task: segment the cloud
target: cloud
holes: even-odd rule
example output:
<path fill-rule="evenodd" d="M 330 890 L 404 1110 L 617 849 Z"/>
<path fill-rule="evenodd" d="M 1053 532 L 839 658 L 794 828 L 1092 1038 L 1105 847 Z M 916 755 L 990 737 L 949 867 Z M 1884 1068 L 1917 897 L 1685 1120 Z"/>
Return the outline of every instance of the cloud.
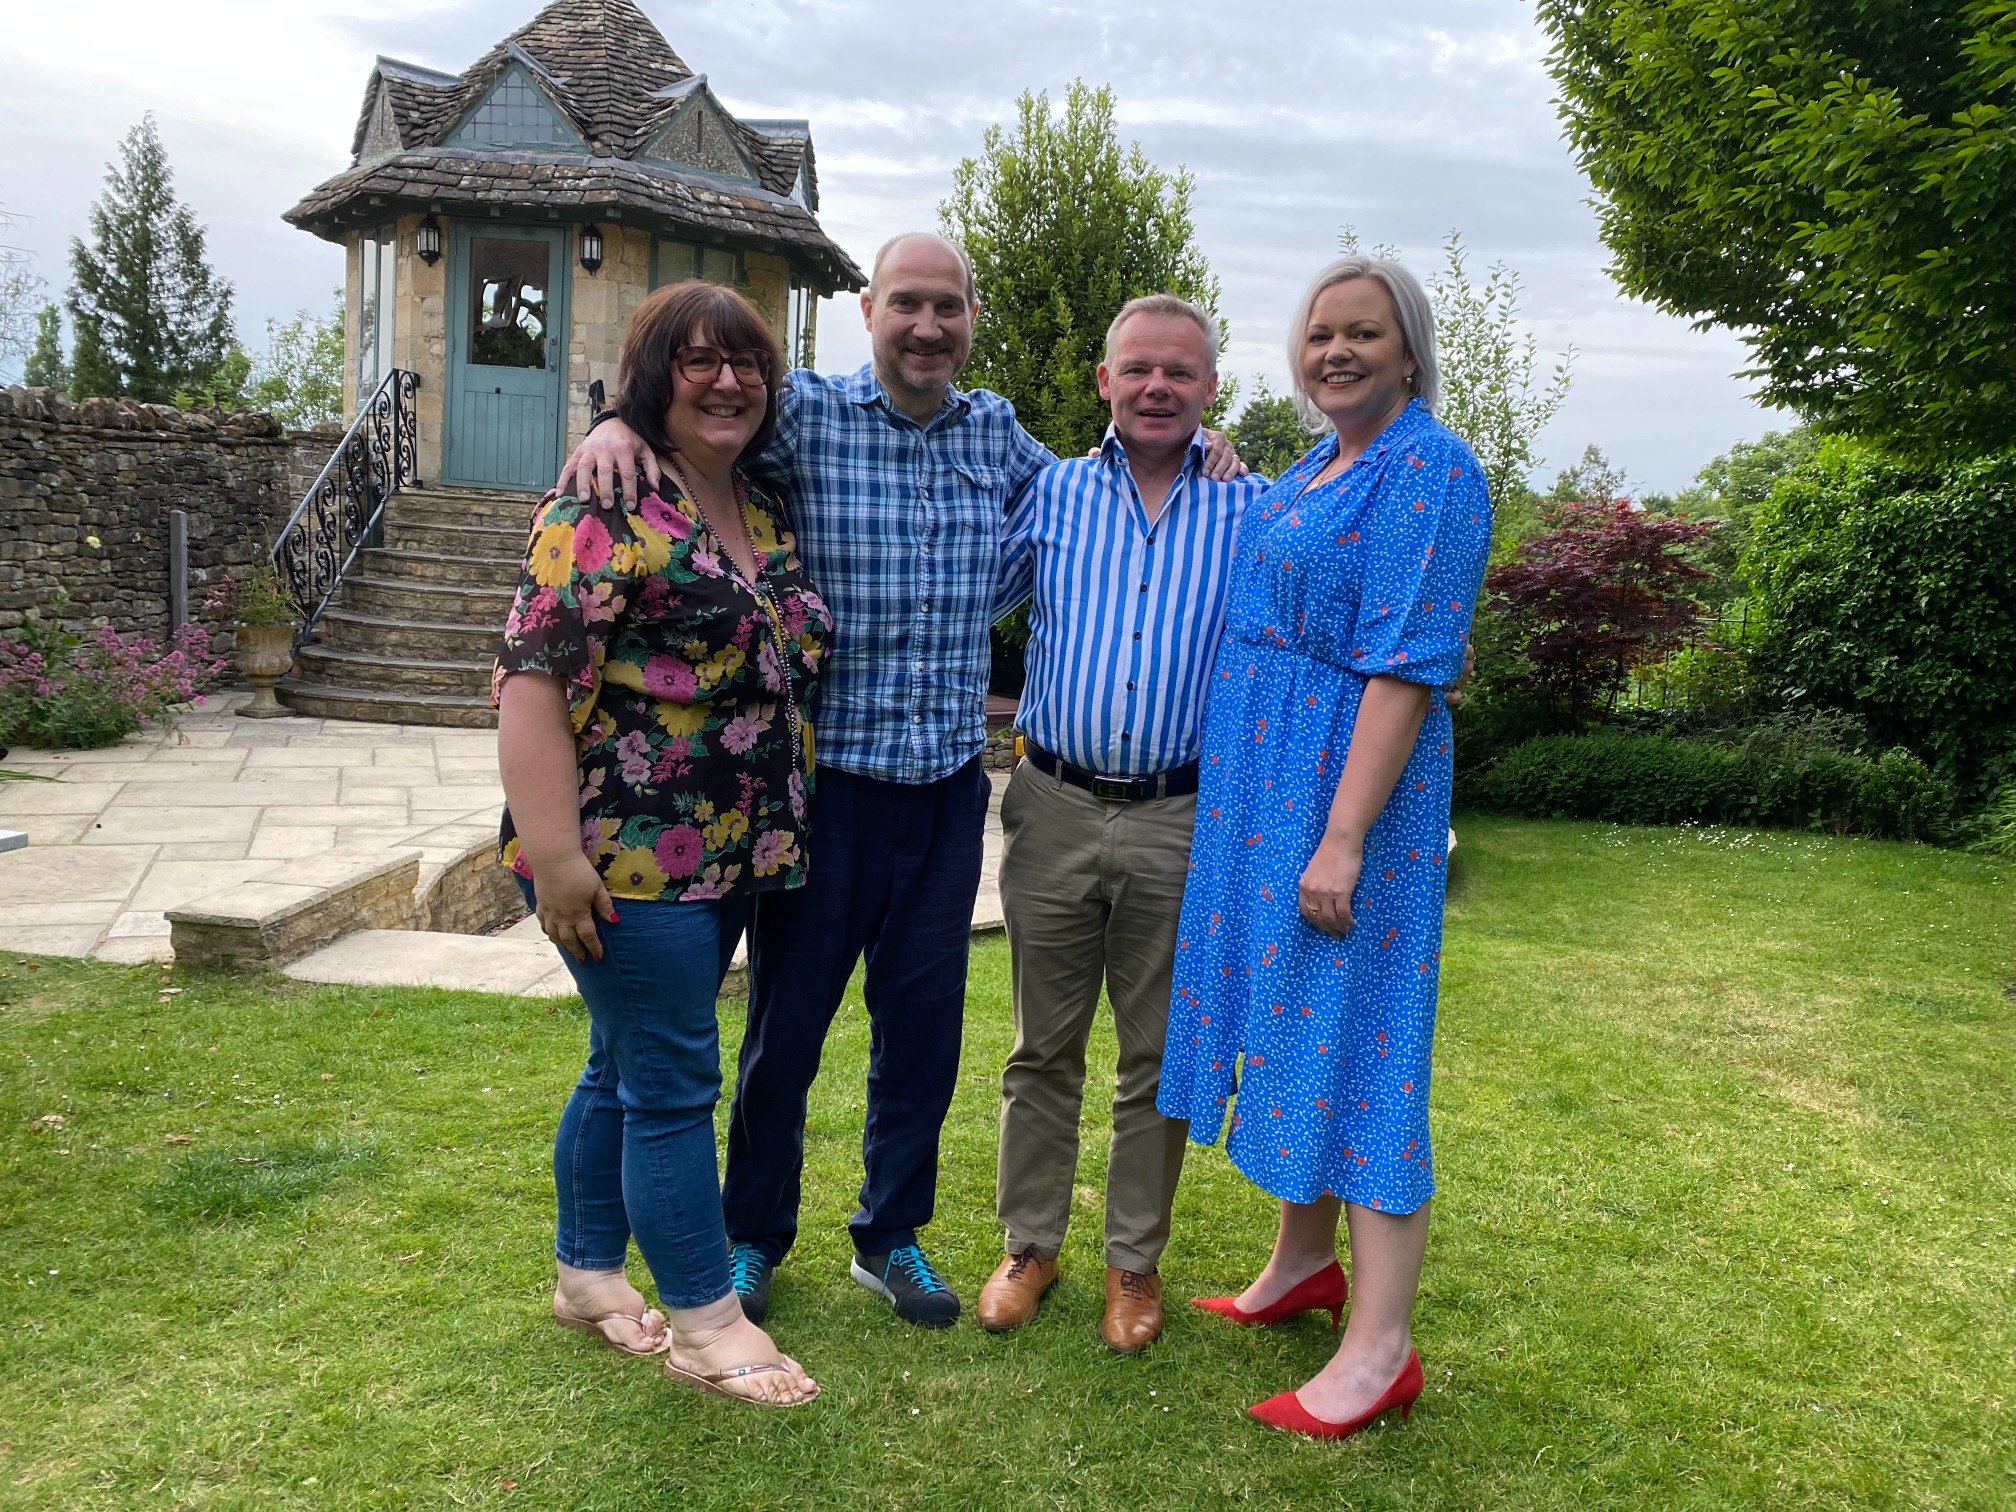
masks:
<path fill-rule="evenodd" d="M 1158 164 L 1195 173 L 1197 234 L 1223 284 L 1232 337 L 1228 372 L 1281 384 L 1281 325 L 1308 275 L 1332 254 L 1342 225 L 1425 266 L 1450 230 L 1460 230 L 1480 266 L 1503 259 L 1525 275 L 1527 313 L 1544 351 L 1579 348 L 1576 389 L 1540 447 L 1552 468 L 1597 441 L 1644 486 L 1675 489 L 1712 455 L 1777 423 L 1733 379 L 1746 354 L 1729 333 L 1704 333 L 1621 297 L 1609 280 L 1586 185 L 1562 141 L 1543 60 L 1547 44 L 1527 8 L 1498 0 L 1420 0 L 1409 8 L 1317 8 L 1292 0 L 1043 3 L 1038 0 L 643 0 L 672 45 L 738 111 L 810 118 L 818 145 L 827 229 L 860 258 L 898 229 L 933 225 L 955 166 L 1028 88 L 1059 98 L 1074 78 L 1113 85 L 1121 128 Z M 97 0 L 22 12 L 0 40 L 10 88 L 0 113 L 0 205 L 33 217 L 17 234 L 53 284 L 119 138 L 145 109 L 157 112 L 183 195 L 210 227 L 214 261 L 238 286 L 241 331 L 255 341 L 264 317 L 320 304 L 342 273 L 336 249 L 283 225 L 280 212 L 342 165 L 373 55 L 383 53 L 457 72 L 536 12 L 536 1 L 337 0 Z M 867 355 L 851 300 L 822 311 L 822 366 L 854 365 Z"/>

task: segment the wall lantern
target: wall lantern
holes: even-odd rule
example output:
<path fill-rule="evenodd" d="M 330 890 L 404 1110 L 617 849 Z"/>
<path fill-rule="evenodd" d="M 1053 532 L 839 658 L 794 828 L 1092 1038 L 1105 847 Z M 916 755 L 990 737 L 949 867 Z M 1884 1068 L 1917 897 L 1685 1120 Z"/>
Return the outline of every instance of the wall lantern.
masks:
<path fill-rule="evenodd" d="M 430 212 L 416 228 L 415 251 L 422 261 L 430 267 L 438 261 L 442 255 L 441 240 L 441 228 Z"/>
<path fill-rule="evenodd" d="M 589 223 L 582 227 L 580 234 L 579 261 L 582 268 L 591 275 L 598 271 L 603 261 L 603 236 L 595 224 Z"/>

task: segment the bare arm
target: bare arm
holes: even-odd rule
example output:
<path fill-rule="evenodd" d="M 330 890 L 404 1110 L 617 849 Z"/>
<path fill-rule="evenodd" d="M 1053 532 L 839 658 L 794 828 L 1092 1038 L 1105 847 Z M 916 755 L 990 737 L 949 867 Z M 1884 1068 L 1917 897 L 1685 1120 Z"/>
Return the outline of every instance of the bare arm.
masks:
<path fill-rule="evenodd" d="M 1344 767 L 1322 840 L 1300 879 L 1299 905 L 1306 922 L 1325 934 L 1341 938 L 1354 926 L 1349 903 L 1362 869 L 1365 839 L 1393 792 L 1410 757 L 1431 700 L 1431 688 L 1386 675 L 1370 678 L 1363 692 Z"/>
<path fill-rule="evenodd" d="M 613 417 L 594 427 L 570 455 L 555 486 L 559 493 L 596 499 L 605 510 L 616 502 L 615 486 L 621 482 L 623 499 L 632 510 L 646 493 L 660 486 L 660 470 L 655 455 L 623 420 Z"/>
<path fill-rule="evenodd" d="M 614 902 L 582 849 L 579 798 L 580 779 L 565 692 L 559 680 L 542 672 L 515 672 L 505 679 L 499 697 L 499 765 L 505 794 L 522 853 L 533 873 L 538 918 L 547 937 L 578 960 L 603 957 L 594 915 L 616 922 Z"/>

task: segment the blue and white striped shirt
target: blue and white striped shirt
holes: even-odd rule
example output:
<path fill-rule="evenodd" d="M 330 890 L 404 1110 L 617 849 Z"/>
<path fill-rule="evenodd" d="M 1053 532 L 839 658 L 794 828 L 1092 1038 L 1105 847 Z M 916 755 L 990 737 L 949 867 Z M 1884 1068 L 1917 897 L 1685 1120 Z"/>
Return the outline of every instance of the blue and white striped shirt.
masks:
<path fill-rule="evenodd" d="M 1205 441 L 1200 429 L 1160 515 L 1151 525 L 1116 434 L 1110 428 L 1099 456 L 1062 461 L 1044 473 L 1011 513 L 998 613 L 1032 597 L 1026 683 L 1017 724 L 1031 740 L 1080 767 L 1099 773 L 1145 775 L 1184 765 L 1197 758 L 1209 672 L 1224 616 L 1238 524 L 1248 504 L 1269 485 L 1255 474 L 1220 484 L 1203 476 Z"/>
<path fill-rule="evenodd" d="M 948 776 L 980 751 L 985 741 L 984 703 L 991 672 L 989 631 L 1008 505 L 1054 457 L 1018 425 L 1011 403 L 990 391 L 951 392 L 940 412 L 921 426 L 892 405 L 870 364 L 843 378 L 795 370 L 780 395 L 776 440 L 748 470 L 756 480 L 784 488 L 801 559 L 835 617 L 836 639 L 814 718 L 816 754 L 821 764 L 888 781 L 922 785 Z"/>

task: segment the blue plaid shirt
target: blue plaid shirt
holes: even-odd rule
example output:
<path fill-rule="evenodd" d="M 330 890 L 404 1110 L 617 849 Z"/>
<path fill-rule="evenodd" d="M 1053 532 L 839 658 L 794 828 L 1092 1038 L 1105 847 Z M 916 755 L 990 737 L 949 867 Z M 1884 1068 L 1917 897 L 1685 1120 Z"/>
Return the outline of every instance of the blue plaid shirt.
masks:
<path fill-rule="evenodd" d="M 979 752 L 985 741 L 984 701 L 991 673 L 989 628 L 1001 563 L 1001 546 L 1007 506 L 1055 457 L 1018 425 L 1010 402 L 989 391 L 951 392 L 940 411 L 922 426 L 893 406 L 870 365 L 840 379 L 794 370 L 779 398 L 777 438 L 749 470 L 752 477 L 787 488 L 800 556 L 835 618 L 836 640 L 819 695 L 815 729 L 818 761 L 852 773 L 910 785 L 947 777 Z"/>

